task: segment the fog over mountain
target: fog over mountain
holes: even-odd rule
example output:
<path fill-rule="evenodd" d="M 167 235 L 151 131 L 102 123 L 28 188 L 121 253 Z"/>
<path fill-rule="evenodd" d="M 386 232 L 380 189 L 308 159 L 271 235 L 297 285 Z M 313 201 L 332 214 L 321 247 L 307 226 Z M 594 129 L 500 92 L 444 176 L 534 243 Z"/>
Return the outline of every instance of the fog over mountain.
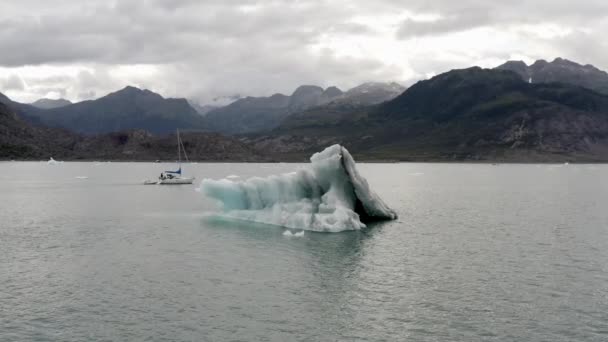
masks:
<path fill-rule="evenodd" d="M 68 100 L 62 99 L 50 99 L 44 98 L 42 99 L 37 100 L 34 102 L 30 104 L 34 106 L 41 109 L 50 109 L 64 107 L 73 103 Z"/>
<path fill-rule="evenodd" d="M 288 94 L 300 85 L 307 84 L 348 89 L 370 80 L 396 81 L 407 86 L 447 70 L 472 66 L 493 67 L 507 60 L 522 60 L 529 64 L 539 59 L 552 60 L 558 56 L 608 70 L 608 51 L 603 34 L 608 28 L 608 3 L 603 0 L 578 1 L 574 7 L 570 0 L 502 1 L 342 0 L 268 1 L 250 0 L 228 1 L 169 1 L 153 0 L 89 1 L 61 0 L 49 2 L 30 0 L 7 0 L 0 3 L 0 91 L 20 102 L 30 103 L 42 98 L 64 98 L 73 102 L 98 98 L 128 85 L 151 89 L 165 97 L 182 97 L 195 100 L 202 105 L 213 104 L 213 99 L 241 94 L 258 97 L 279 93 Z"/>

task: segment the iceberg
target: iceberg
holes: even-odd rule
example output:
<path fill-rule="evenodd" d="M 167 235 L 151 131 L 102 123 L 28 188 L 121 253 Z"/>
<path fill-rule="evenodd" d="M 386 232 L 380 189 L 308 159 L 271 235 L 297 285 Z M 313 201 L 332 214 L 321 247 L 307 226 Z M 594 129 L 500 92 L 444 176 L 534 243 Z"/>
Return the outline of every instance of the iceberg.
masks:
<path fill-rule="evenodd" d="M 292 233 L 291 231 L 287 230 L 285 231 L 284 231 L 283 235 L 287 237 L 303 237 L 304 235 L 304 230 L 300 231 L 301 232 Z"/>
<path fill-rule="evenodd" d="M 47 162 L 48 165 L 56 165 L 61 164 L 64 162 L 62 161 L 57 161 L 51 157 L 50 158 Z"/>
<path fill-rule="evenodd" d="M 203 179 L 199 191 L 208 197 L 218 200 L 221 204 L 223 212 L 221 216 L 236 219 L 280 226 L 288 228 L 325 232 L 338 232 L 348 230 L 357 230 L 366 227 L 365 222 L 396 219 L 397 213 L 387 206 L 377 194 L 371 190 L 366 180 L 358 173 L 353 158 L 345 148 L 339 145 L 333 145 L 314 155 L 310 158 L 311 163 L 298 171 L 280 175 L 274 175 L 264 178 L 256 177 L 240 181 L 235 181 L 228 179 L 217 180 Z"/>

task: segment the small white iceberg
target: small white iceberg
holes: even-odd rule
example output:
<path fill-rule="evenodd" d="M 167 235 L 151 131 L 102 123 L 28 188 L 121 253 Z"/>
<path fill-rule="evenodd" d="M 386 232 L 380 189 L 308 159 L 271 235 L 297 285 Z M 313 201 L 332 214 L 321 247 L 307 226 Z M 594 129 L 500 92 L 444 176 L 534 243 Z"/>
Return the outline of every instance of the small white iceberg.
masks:
<path fill-rule="evenodd" d="M 225 178 L 227 179 L 233 179 L 240 178 L 240 176 L 236 175 L 230 175 Z"/>
<path fill-rule="evenodd" d="M 77 176 L 74 178 L 79 179 L 87 179 L 90 177 L 86 176 Z"/>
<path fill-rule="evenodd" d="M 51 156 L 48 162 L 47 160 L 47 164 L 50 165 L 54 165 L 61 164 L 64 162 L 62 161 L 57 161 L 53 158 Z"/>
<path fill-rule="evenodd" d="M 356 230 L 366 227 L 365 222 L 377 220 L 388 220 L 397 218 L 396 212 L 389 208 L 379 196 L 371 190 L 367 182 L 357 171 L 352 157 L 346 149 L 339 145 L 334 145 L 311 157 L 311 164 L 295 172 L 263 178 L 257 177 L 242 181 L 203 179 L 199 190 L 205 195 L 222 203 L 224 217 L 280 226 L 288 228 L 327 232 L 338 232 L 348 230 Z"/>
<path fill-rule="evenodd" d="M 303 230 L 299 232 L 293 233 L 291 231 L 287 230 L 285 231 L 284 231 L 283 235 L 287 237 L 303 237 L 305 235 L 305 231 Z"/>

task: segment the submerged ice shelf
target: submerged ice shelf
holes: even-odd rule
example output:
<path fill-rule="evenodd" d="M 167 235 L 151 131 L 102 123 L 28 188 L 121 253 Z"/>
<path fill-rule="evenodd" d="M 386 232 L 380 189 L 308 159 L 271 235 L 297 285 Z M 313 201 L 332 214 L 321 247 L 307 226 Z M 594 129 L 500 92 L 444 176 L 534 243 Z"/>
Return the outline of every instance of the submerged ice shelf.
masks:
<path fill-rule="evenodd" d="M 270 176 L 265 178 L 255 177 L 240 182 L 227 179 L 217 180 L 203 179 L 200 190 L 207 196 L 219 200 L 222 204 L 223 216 L 231 218 L 281 226 L 289 228 L 331 232 L 337 232 L 347 230 L 357 230 L 363 228 L 368 221 L 397 219 L 396 213 L 384 203 L 382 199 L 371 190 L 366 180 L 358 173 L 353 158 L 345 148 L 339 145 L 333 145 L 311 157 L 311 162 L 307 167 L 292 173 Z"/>

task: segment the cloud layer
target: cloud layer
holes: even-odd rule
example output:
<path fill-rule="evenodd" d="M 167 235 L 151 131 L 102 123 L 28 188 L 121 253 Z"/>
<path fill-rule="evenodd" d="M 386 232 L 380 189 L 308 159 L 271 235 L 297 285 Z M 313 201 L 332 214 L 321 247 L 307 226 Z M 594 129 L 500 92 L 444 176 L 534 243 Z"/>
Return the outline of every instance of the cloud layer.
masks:
<path fill-rule="evenodd" d="M 454 68 L 473 65 L 492 66 L 510 58 L 529 60 L 560 56 L 608 69 L 606 46 L 601 35 L 608 27 L 608 1 L 581 0 L 574 5 L 570 0 L 500 1 L 463 0 L 459 1 L 385 0 L 372 1 L 322 0 L 204 0 L 119 0 L 113 1 L 39 0 L 4 0 L 0 5 L 0 91 L 21 101 L 32 101 L 40 97 L 66 97 L 72 100 L 93 98 L 129 84 L 156 90 L 166 96 L 184 96 L 209 102 L 216 97 L 237 94 L 266 95 L 276 92 L 289 93 L 300 84 L 336 85 L 344 89 L 369 80 L 393 80 L 406 83 Z"/>

